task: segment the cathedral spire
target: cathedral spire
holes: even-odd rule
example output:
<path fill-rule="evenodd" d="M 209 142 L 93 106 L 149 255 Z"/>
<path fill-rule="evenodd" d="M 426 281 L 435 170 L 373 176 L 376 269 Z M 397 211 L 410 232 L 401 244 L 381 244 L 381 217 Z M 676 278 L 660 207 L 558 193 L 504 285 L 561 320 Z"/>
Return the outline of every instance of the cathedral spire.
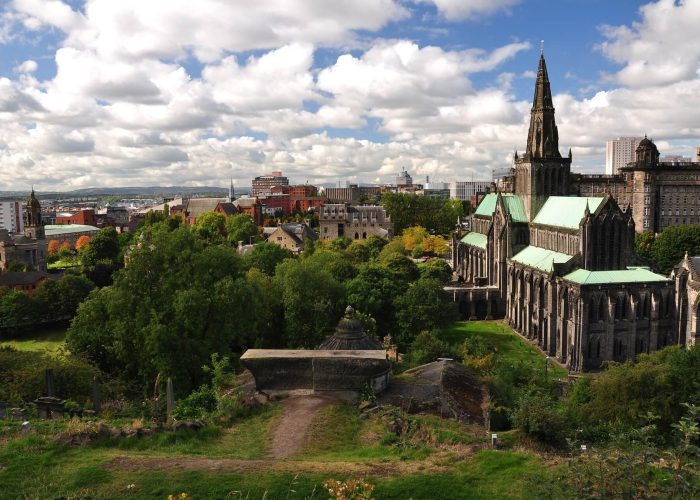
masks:
<path fill-rule="evenodd" d="M 536 159 L 561 158 L 558 147 L 558 133 L 554 117 L 554 110 L 550 85 L 544 55 L 542 52 L 539 62 L 535 87 L 528 138 L 526 156 Z"/>

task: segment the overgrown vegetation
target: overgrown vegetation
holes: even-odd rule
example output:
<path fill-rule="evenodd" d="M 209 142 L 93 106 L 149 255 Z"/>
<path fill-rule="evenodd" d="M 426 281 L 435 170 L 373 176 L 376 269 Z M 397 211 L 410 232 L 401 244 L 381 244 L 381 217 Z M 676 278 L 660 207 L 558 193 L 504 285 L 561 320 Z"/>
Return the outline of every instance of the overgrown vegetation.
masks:
<path fill-rule="evenodd" d="M 677 225 L 668 227 L 656 236 L 650 230 L 636 235 L 635 244 L 635 252 L 640 256 L 656 266 L 660 273 L 667 274 L 682 260 L 686 252 L 691 256 L 699 255 L 700 251 L 700 225 Z"/>

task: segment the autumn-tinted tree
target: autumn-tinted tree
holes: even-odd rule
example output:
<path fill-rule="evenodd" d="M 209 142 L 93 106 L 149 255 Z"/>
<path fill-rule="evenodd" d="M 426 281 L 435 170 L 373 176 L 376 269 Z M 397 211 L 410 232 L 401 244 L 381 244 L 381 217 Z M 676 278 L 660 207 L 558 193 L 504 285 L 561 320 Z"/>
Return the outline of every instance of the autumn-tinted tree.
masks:
<path fill-rule="evenodd" d="M 60 243 L 56 240 L 50 240 L 48 244 L 48 246 L 47 250 L 49 254 L 57 254 L 60 249 Z"/>
<path fill-rule="evenodd" d="M 91 238 L 87 235 L 81 235 L 77 240 L 75 246 L 76 251 L 80 252 L 83 247 L 87 244 L 88 244 Z"/>

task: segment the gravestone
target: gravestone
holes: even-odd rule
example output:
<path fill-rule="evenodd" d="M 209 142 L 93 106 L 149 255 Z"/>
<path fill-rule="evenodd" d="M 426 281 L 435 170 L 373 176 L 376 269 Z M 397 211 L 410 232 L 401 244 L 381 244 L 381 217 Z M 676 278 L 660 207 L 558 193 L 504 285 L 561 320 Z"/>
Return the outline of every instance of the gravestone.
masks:
<path fill-rule="evenodd" d="M 51 397 L 55 397 L 55 392 L 53 376 L 53 369 L 45 369 L 45 374 L 46 396 Z"/>
<path fill-rule="evenodd" d="M 47 395 L 36 399 L 34 402 L 36 406 L 41 419 L 59 419 L 63 418 L 65 411 L 65 400 L 55 397 L 53 375 L 53 371 L 48 368 L 45 372 L 46 391 Z"/>
<path fill-rule="evenodd" d="M 21 426 L 21 436 L 27 436 L 31 430 L 31 425 L 29 421 L 24 421 Z"/>
<path fill-rule="evenodd" d="M 172 379 L 168 377 L 166 388 L 167 420 L 170 421 L 172 420 L 172 413 L 175 406 L 174 395 Z"/>
<path fill-rule="evenodd" d="M 0 402 L 0 419 L 4 419 L 7 418 L 7 402 L 1 401 Z"/>
<path fill-rule="evenodd" d="M 97 376 L 93 376 L 92 394 L 93 410 L 96 415 L 101 412 L 101 393 L 99 380 Z"/>

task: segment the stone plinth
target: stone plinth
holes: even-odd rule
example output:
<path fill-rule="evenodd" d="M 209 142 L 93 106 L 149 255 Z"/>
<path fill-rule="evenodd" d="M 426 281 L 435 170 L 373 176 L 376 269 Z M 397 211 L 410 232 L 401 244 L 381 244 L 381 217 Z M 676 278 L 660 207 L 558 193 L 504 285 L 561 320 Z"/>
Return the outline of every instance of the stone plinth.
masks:
<path fill-rule="evenodd" d="M 44 419 L 62 419 L 65 412 L 65 401 L 52 396 L 47 396 L 36 399 L 34 402 L 37 408 L 39 414 L 39 418 Z"/>
<path fill-rule="evenodd" d="M 242 364 L 253 373 L 256 383 L 256 388 L 261 391 L 290 391 L 294 390 L 317 391 L 360 391 L 368 384 L 372 386 L 375 392 L 380 392 L 388 386 L 391 367 L 384 350 L 275 350 L 249 349 L 241 358 Z"/>

